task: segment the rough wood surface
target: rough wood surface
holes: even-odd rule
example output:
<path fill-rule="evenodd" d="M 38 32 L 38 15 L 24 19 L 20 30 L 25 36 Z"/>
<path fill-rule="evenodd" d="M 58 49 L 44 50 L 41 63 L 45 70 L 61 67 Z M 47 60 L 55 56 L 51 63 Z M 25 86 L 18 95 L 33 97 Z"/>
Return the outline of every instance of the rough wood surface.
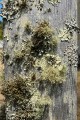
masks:
<path fill-rule="evenodd" d="M 45 20 L 47 20 L 53 28 L 53 29 L 55 28 L 57 32 L 64 27 L 66 21 L 70 22 L 73 18 L 77 22 L 76 20 L 77 16 L 77 4 L 76 0 L 60 0 L 62 1 L 55 6 L 54 6 L 46 1 L 45 0 L 44 6 L 42 11 L 38 11 L 34 6 L 32 10 L 32 11 L 27 12 L 25 9 L 21 14 L 19 18 L 18 18 L 16 14 L 15 17 L 17 18 L 10 22 L 12 23 L 7 22 L 6 26 L 5 24 L 4 35 L 7 31 L 9 40 L 8 42 L 5 37 L 4 44 L 4 51 L 6 51 L 8 52 L 10 56 L 9 61 L 4 60 L 5 66 L 5 79 L 7 80 L 14 76 L 15 73 L 25 74 L 23 65 L 21 64 L 23 63 L 18 64 L 18 65 L 14 63 L 13 58 L 14 57 L 13 54 L 14 49 L 18 46 L 18 47 L 22 45 L 22 41 L 27 38 L 30 37 L 23 34 L 24 28 L 21 26 L 25 24 L 23 23 L 29 19 L 34 27 L 36 26 L 38 22 Z M 58 52 L 63 59 L 65 64 L 67 65 L 67 69 L 66 82 L 62 85 L 50 86 L 51 88 L 51 95 L 53 102 L 53 103 L 50 107 L 47 116 L 45 115 L 43 119 L 44 120 L 77 120 L 76 111 L 77 110 L 76 105 L 77 105 L 76 101 L 76 82 L 77 70 L 76 61 L 74 57 L 77 54 L 75 49 L 74 51 L 73 46 L 76 47 L 77 45 L 77 38 L 75 33 L 73 40 L 74 41 L 64 42 L 60 42 L 58 46 Z M 69 63 L 67 50 L 68 50 L 70 45 L 72 45 L 71 49 L 73 49 L 72 51 L 73 51 L 71 55 L 72 55 L 72 60 L 74 60 L 74 62 L 71 66 Z M 50 7 L 51 11 L 50 13 L 43 14 L 47 8 L 48 10 Z M 14 37 L 18 32 L 18 38 L 16 42 L 14 38 Z M 67 55 L 65 57 L 64 55 L 64 51 L 65 51 Z M 36 4 L 38 4 L 38 0 L 35 0 Z M 20 28 L 20 30 L 17 29 L 18 25 Z M 12 30 L 9 29 L 9 27 L 12 27 Z M 74 56 L 73 55 L 74 53 Z"/>

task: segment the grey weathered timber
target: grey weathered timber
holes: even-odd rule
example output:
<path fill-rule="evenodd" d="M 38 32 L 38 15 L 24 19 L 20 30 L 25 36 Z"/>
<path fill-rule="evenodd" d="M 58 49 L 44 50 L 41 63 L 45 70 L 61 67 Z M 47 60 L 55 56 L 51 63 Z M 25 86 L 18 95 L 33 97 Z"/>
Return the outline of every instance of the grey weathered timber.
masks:
<path fill-rule="evenodd" d="M 10 56 L 8 61 L 7 62 L 5 58 L 4 60 L 5 68 L 5 80 L 7 80 L 14 77 L 15 74 L 18 73 L 22 75 L 25 75 L 25 66 L 23 66 L 23 63 L 16 64 L 14 61 L 14 51 L 16 47 L 19 48 L 22 46 L 23 41 L 29 37 L 28 35 L 24 34 L 24 28 L 23 28 L 25 21 L 29 20 L 32 24 L 33 28 L 34 27 L 40 22 L 44 20 L 48 21 L 52 27 L 52 28 L 56 30 L 56 33 L 59 33 L 59 30 L 64 28 L 66 22 L 71 23 L 71 22 L 73 19 L 76 23 L 77 21 L 77 1 L 75 0 L 61 0 L 61 2 L 54 5 L 50 4 L 47 0 L 43 0 L 45 1 L 44 3 L 43 10 L 41 11 L 38 10 L 33 6 L 32 10 L 27 12 L 27 10 L 25 9 L 20 13 L 15 15 L 13 21 L 12 19 L 10 23 L 8 20 L 5 24 L 4 31 L 4 53 L 8 53 L 9 55 Z M 51 87 L 51 97 L 53 101 L 52 105 L 49 108 L 48 114 L 44 115 L 43 120 L 77 120 L 77 105 L 76 88 L 77 70 L 77 36 L 75 32 L 74 33 L 72 40 L 68 41 L 65 40 L 58 43 L 58 49 L 57 51 L 59 55 L 63 58 L 63 60 L 67 67 L 66 80 L 66 82 L 60 85 L 57 85 L 49 86 L 49 90 Z M 51 10 L 52 11 L 45 14 L 43 13 L 50 8 Z M 13 110 L 12 108 L 12 112 L 10 108 L 10 113 L 9 111 L 8 115 L 13 114 Z M 38 0 L 35 0 L 36 5 L 38 4 Z M 18 35 L 16 40 L 15 38 L 14 38 L 16 34 Z M 7 38 L 5 37 L 6 35 L 7 37 Z M 19 26 L 19 30 L 18 28 Z M 65 56 L 64 54 L 65 52 Z"/>
<path fill-rule="evenodd" d="M 78 34 L 78 66 L 80 69 L 80 31 Z M 78 10 L 77 15 L 78 21 L 78 25 L 80 29 L 80 1 L 78 0 L 77 2 Z"/>

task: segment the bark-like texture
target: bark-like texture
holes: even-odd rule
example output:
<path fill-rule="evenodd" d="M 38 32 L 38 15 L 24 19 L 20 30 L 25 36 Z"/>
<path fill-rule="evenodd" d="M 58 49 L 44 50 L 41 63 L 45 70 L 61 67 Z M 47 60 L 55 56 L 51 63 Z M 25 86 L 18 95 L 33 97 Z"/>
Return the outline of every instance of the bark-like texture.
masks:
<path fill-rule="evenodd" d="M 9 18 L 7 22 L 4 21 L 5 26 L 4 27 L 4 54 L 5 74 L 5 80 L 10 80 L 8 79 L 14 78 L 14 76 L 16 73 L 22 75 L 22 76 L 26 76 L 27 74 L 26 70 L 25 65 L 26 64 L 23 58 L 24 54 L 23 56 L 20 52 L 20 50 L 24 48 L 23 47 L 26 40 L 30 40 L 31 36 L 30 30 L 29 28 L 26 34 L 24 30 L 25 24 L 29 27 L 28 25 L 31 23 L 32 24 L 32 28 L 34 28 L 39 25 L 37 24 L 45 20 L 49 22 L 51 26 L 55 31 L 56 31 L 57 35 L 60 29 L 63 31 L 65 31 L 63 29 L 65 25 L 65 22 L 68 21 L 69 23 L 73 20 L 77 21 L 76 20 L 77 14 L 76 15 L 77 8 L 77 4 L 75 0 L 61 0 L 61 2 L 54 5 L 50 3 L 48 3 L 48 0 L 44 0 L 43 3 L 40 4 L 38 0 L 36 0 L 33 6 L 29 8 L 24 6 L 22 9 L 22 11 L 20 11 L 16 14 L 13 15 L 13 20 L 9 20 Z M 43 120 L 77 120 L 76 113 L 76 88 L 77 60 L 77 40 L 76 33 L 72 30 L 73 35 L 70 36 L 73 37 L 66 41 L 67 38 L 66 38 L 58 43 L 58 48 L 57 52 L 63 59 L 63 60 L 67 67 L 66 80 L 63 84 L 57 85 L 48 86 L 48 90 L 49 89 L 51 93 L 50 94 L 52 101 L 53 101 L 51 107 L 50 105 L 49 109 L 46 108 L 44 115 Z M 14 109 L 12 107 L 12 111 L 8 113 L 9 115 L 12 114 Z M 28 5 L 30 4 L 32 3 L 28 3 Z M 26 56 L 26 60 L 27 62 L 27 58 Z M 15 58 L 16 55 L 16 60 Z"/>

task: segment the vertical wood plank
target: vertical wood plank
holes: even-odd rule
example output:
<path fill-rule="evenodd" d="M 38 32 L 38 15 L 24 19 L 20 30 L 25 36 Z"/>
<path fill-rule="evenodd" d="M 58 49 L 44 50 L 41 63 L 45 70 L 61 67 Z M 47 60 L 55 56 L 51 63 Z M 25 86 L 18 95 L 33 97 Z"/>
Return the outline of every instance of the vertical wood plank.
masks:
<path fill-rule="evenodd" d="M 26 22 L 28 18 L 29 19 L 34 27 L 38 25 L 36 24 L 44 20 L 45 20 L 49 22 L 53 29 L 55 29 L 57 33 L 58 33 L 61 28 L 62 30 L 64 26 L 66 21 L 71 22 L 72 18 L 73 20 L 74 18 L 77 23 L 77 1 L 75 0 L 61 0 L 61 2 L 56 5 L 53 5 L 47 2 L 49 1 L 45 0 L 44 4 L 43 9 L 42 11 L 37 10 L 34 5 L 32 11 L 27 12 L 25 9 L 21 14 L 19 18 L 15 15 L 14 17 L 18 18 L 16 19 L 12 20 L 11 23 L 7 22 L 4 29 L 4 35 L 7 32 L 9 40 L 4 39 L 4 51 L 8 52 L 9 55 L 10 53 L 10 60 L 9 64 L 6 60 L 4 60 L 5 68 L 5 79 L 7 80 L 14 76 L 14 75 L 16 72 L 22 74 L 22 75 L 25 74 L 24 69 L 21 62 L 21 65 L 19 66 L 16 65 L 13 60 L 13 52 L 17 45 L 21 46 L 24 39 L 28 37 L 29 36 L 23 35 L 23 27 L 21 27 L 22 21 L 23 23 L 25 18 Z M 58 52 L 63 59 L 65 64 L 66 64 L 67 68 L 66 82 L 62 85 L 58 85 L 54 86 L 54 84 L 51 89 L 51 95 L 53 102 L 54 103 L 50 106 L 48 115 L 46 118 L 46 114 L 43 118 L 43 120 L 77 120 L 76 111 L 76 90 L 76 84 L 77 66 L 75 66 L 76 62 L 74 59 L 74 63 L 75 64 L 70 65 L 69 63 L 67 50 L 69 50 L 70 46 L 72 50 L 75 45 L 77 48 L 77 37 L 75 33 L 73 40 L 69 41 L 69 43 L 63 42 L 60 41 L 58 45 Z M 19 32 L 18 40 L 16 42 L 14 39 L 15 33 L 16 33 Z M 45 10 L 49 9 L 50 7 L 51 11 L 52 12 L 48 13 L 44 14 Z M 75 53 L 71 51 L 73 57 L 77 55 L 76 50 Z M 35 2 L 36 6 L 37 5 L 39 1 L 37 0 Z M 18 26 L 20 27 L 20 31 L 17 30 Z M 66 52 L 66 56 L 64 56 L 64 51 Z M 9 27 L 12 27 L 12 30 L 9 29 Z M 12 66 L 11 63 L 11 62 L 13 62 Z M 76 55 L 73 56 L 74 53 Z"/>

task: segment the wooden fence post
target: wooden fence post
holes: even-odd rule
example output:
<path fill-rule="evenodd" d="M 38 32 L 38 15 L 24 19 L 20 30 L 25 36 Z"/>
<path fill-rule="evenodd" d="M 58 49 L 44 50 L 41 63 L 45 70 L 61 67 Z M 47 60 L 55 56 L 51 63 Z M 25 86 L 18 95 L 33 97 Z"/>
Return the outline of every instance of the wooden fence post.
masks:
<path fill-rule="evenodd" d="M 37 73 L 36 69 L 34 69 L 32 61 L 33 62 L 37 60 L 35 59 L 41 59 L 36 62 L 36 65 L 38 61 L 38 66 L 40 61 L 45 64 L 46 64 L 45 59 L 45 55 L 49 57 L 53 54 L 57 56 L 58 54 L 58 58 L 54 57 L 56 61 L 61 58 L 61 62 L 65 65 L 66 70 L 65 81 L 65 83 L 62 79 L 60 84 L 54 82 L 58 81 L 58 79 L 51 84 L 52 83 L 47 84 L 42 82 L 42 86 L 40 86 L 41 92 L 43 87 L 45 90 L 44 86 L 46 87 L 47 85 L 47 91 L 50 91 L 49 95 L 52 101 L 52 104 L 50 104 L 47 109 L 46 107 L 43 117 L 40 119 L 45 120 L 77 120 L 77 103 L 76 94 L 77 96 L 76 90 L 77 68 L 77 33 L 76 35 L 77 29 L 76 25 L 77 21 L 77 1 L 73 0 L 29 0 L 3 0 L 4 6 L 3 4 L 4 10 L 3 9 L 4 25 L 4 54 L 5 76 L 5 80 L 8 80 L 14 78 L 16 74 L 18 74 L 24 78 L 25 77 L 31 74 L 28 70 L 30 68 L 31 72 L 35 71 Z M 58 41 L 57 46 L 57 50 L 54 54 L 52 50 L 55 49 L 53 45 L 50 52 L 48 45 L 49 43 L 46 44 L 45 51 L 42 40 L 52 39 L 54 36 L 52 36 L 52 30 L 53 30 L 55 34 L 55 38 L 57 36 Z M 15 114 L 15 107 L 8 106 L 6 112 L 7 110 L 7 119 L 13 120 L 12 118 Z M 45 74 L 45 72 L 49 75 L 45 65 L 44 72 Z M 33 45 L 30 52 L 29 45 L 30 47 L 32 43 Z M 27 46 L 25 52 L 24 51 L 24 45 L 26 45 Z M 36 76 L 40 77 L 41 73 L 39 72 Z M 43 78 L 47 78 L 51 80 L 49 76 L 49 78 L 43 75 Z M 43 92 L 42 95 L 45 96 L 46 92 Z M 43 59 L 39 58 L 44 55 Z M 33 80 L 35 78 L 34 74 L 33 76 Z M 34 61 L 32 57 L 33 55 L 34 57 Z M 44 27 L 46 31 L 42 31 L 44 30 Z M 28 42 L 32 41 L 33 42 L 29 43 Z M 28 66 L 28 61 L 30 62 Z M 47 28 L 45 26 L 46 24 Z M 46 35 L 49 34 L 49 36 Z M 56 44 L 55 41 L 54 44 Z M 32 56 L 30 56 L 31 53 Z M 40 32 L 38 31 L 41 30 Z M 41 39 L 40 37 L 41 34 Z M 45 39 L 44 37 L 45 34 Z M 39 40 L 42 39 L 41 41 Z M 27 45 L 26 43 L 27 40 Z M 25 54 L 26 51 L 26 56 Z M 30 58 L 27 57 L 29 56 Z"/>

